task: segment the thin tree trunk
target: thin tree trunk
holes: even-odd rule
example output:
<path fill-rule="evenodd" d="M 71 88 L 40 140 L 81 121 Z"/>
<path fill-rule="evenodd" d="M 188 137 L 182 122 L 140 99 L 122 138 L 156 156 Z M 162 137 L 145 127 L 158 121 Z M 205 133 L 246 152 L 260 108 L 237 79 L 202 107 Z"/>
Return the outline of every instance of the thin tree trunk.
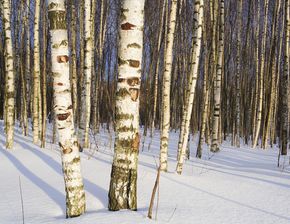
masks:
<path fill-rule="evenodd" d="M 7 149 L 11 149 L 13 148 L 14 136 L 14 124 L 15 102 L 15 86 L 14 79 L 15 81 L 14 70 L 14 64 L 13 51 L 11 31 L 11 23 L 10 18 L 11 12 L 10 1 L 8 0 L 3 0 L 2 4 L 3 6 L 3 13 L 4 21 L 3 19 L 4 24 L 5 40 L 5 53 L 6 51 L 5 58 L 6 87 L 5 98 L 5 110 L 6 120 L 5 124 L 6 130 L 6 147 Z"/>
<path fill-rule="evenodd" d="M 40 132 L 39 125 L 40 127 L 39 118 L 39 113 L 41 113 L 40 108 L 39 102 L 40 102 L 39 96 L 40 96 L 40 68 L 39 47 L 39 26 L 40 6 L 40 0 L 36 0 L 35 4 L 35 8 L 34 29 L 34 64 L 33 85 L 33 143 L 35 144 L 39 144 L 39 130 Z"/>
<path fill-rule="evenodd" d="M 42 38 L 43 44 L 43 50 L 42 77 L 42 93 L 43 97 L 42 104 L 43 108 L 42 109 L 42 120 L 41 139 L 41 147 L 44 148 L 45 148 L 46 135 L 46 130 L 47 118 L 46 120 L 47 114 L 47 96 L 46 98 L 47 92 L 47 21 L 46 14 L 47 16 L 46 10 L 47 6 L 45 0 L 43 3 L 43 11 L 44 15 L 43 22 L 43 40 Z"/>
<path fill-rule="evenodd" d="M 289 73 L 289 50 L 290 44 L 289 46 L 290 38 L 290 5 L 289 0 L 285 0 L 285 6 L 286 26 L 286 43 L 285 52 L 284 67 L 284 71 L 281 82 L 282 86 L 281 85 L 282 91 L 282 99 L 281 120 L 281 130 L 282 128 L 281 135 L 281 145 L 280 143 L 281 151 L 281 155 L 287 155 L 287 147 L 288 127 L 288 93 L 289 83 L 288 85 L 289 79 L 288 81 Z"/>
<path fill-rule="evenodd" d="M 91 0 L 85 0 L 85 8 L 84 6 L 85 14 L 85 29 L 84 34 L 85 40 L 85 44 L 84 67 L 84 78 L 83 83 L 82 96 L 81 109 L 83 114 L 82 115 L 80 119 L 80 144 L 82 148 L 89 148 L 89 126 L 90 122 L 91 104 L 91 87 L 92 65 L 92 57 L 93 53 L 92 44 L 92 40 L 93 38 L 91 30 L 92 26 Z"/>
<path fill-rule="evenodd" d="M 253 144 L 252 146 L 254 149 L 257 145 L 261 127 L 262 112 L 263 104 L 264 83 L 264 79 L 265 73 L 264 75 L 265 69 L 265 63 L 266 43 L 267 36 L 268 18 L 268 14 L 269 0 L 266 0 L 265 5 L 265 22 L 264 29 L 262 35 L 262 40 L 261 59 L 261 69 L 259 83 L 259 95 L 257 113 L 256 124 L 256 128 L 253 140 Z"/>
<path fill-rule="evenodd" d="M 166 11 L 167 4 L 167 0 L 163 0 L 163 4 L 162 11 L 160 18 L 160 23 L 159 27 L 160 27 L 158 38 L 157 53 L 157 62 L 155 70 L 154 84 L 153 101 L 153 114 L 151 126 L 151 130 L 150 137 L 152 138 L 154 133 L 155 127 L 155 123 L 157 108 L 157 104 L 158 86 L 158 73 L 161 69 L 160 68 L 160 52 L 162 41 L 162 35 L 164 23 L 164 21 L 166 18 L 164 19 L 164 15 Z M 151 146 L 151 141 L 150 144 Z"/>
<path fill-rule="evenodd" d="M 195 31 L 196 33 L 196 38 L 193 42 L 193 52 L 191 66 L 189 87 L 188 90 L 189 90 L 187 99 L 186 106 L 184 113 L 185 118 L 184 131 L 184 135 L 179 137 L 182 138 L 181 142 L 180 154 L 178 157 L 178 161 L 176 169 L 177 173 L 180 174 L 182 173 L 182 168 L 185 157 L 186 150 L 188 141 L 190 122 L 192 114 L 193 103 L 195 95 L 195 90 L 198 73 L 200 56 L 201 50 L 202 30 L 203 24 L 203 0 L 200 0 L 200 4 L 199 6 L 197 2 L 195 5 L 195 10 L 197 22 Z"/>
<path fill-rule="evenodd" d="M 167 165 L 168 149 L 168 141 L 170 125 L 170 95 L 171 75 L 172 71 L 173 51 L 173 47 L 175 30 L 176 24 L 177 4 L 177 0 L 172 0 L 171 2 L 170 17 L 170 21 L 168 29 L 167 42 L 165 53 L 165 65 L 163 77 L 163 81 L 162 102 L 162 114 L 163 112 L 162 125 L 160 145 L 160 159 L 161 171 L 167 171 L 168 163 Z"/>
<path fill-rule="evenodd" d="M 77 67 L 76 62 L 77 64 L 76 51 L 76 35 L 77 31 L 76 26 L 76 16 L 75 2 L 73 1 L 69 1 L 71 14 L 70 19 L 71 17 L 71 24 L 70 22 L 71 30 L 71 53 L 70 72 L 71 76 L 72 96 L 73 107 L 74 117 L 74 123 L 76 124 L 78 120 L 78 89 L 77 84 L 78 80 L 77 71 Z"/>
<path fill-rule="evenodd" d="M 240 98 L 241 93 L 240 86 L 241 86 L 240 82 L 241 66 L 241 43 L 242 23 L 242 14 L 243 4 L 243 0 L 239 0 L 238 3 L 238 31 L 237 50 L 237 66 L 236 85 L 236 135 L 235 144 L 239 149 L 240 145 L 240 112 L 241 96 Z"/>
<path fill-rule="evenodd" d="M 265 130 L 263 131 L 262 148 L 265 149 L 267 148 L 268 136 L 269 136 L 271 121 L 272 123 L 272 115 L 274 112 L 274 103 L 275 95 L 276 89 L 275 91 L 276 75 L 276 42 L 278 31 L 279 24 L 277 24 L 278 19 L 278 15 L 281 15 L 280 8 L 281 5 L 279 0 L 277 3 L 278 4 L 275 8 L 275 18 L 272 26 L 271 49 L 271 53 L 270 57 L 272 57 L 271 61 L 270 62 L 270 68 L 272 67 L 271 71 L 269 71 L 271 74 L 271 79 L 270 84 L 271 82 L 270 95 L 270 100 L 268 108 L 268 112 L 266 118 Z"/>
<path fill-rule="evenodd" d="M 93 107 L 92 118 L 92 125 L 94 132 L 98 132 L 99 128 L 100 116 L 100 111 L 98 107 L 100 98 L 100 94 L 99 94 L 101 75 L 103 67 L 102 65 L 104 58 L 103 59 L 103 54 L 104 48 L 103 50 L 106 30 L 105 12 L 105 0 L 101 0 L 100 24 L 98 39 L 98 61 L 97 74 L 94 79 L 95 79 L 94 84 L 95 82 L 94 93 Z"/>
<path fill-rule="evenodd" d="M 213 152 L 217 152 L 220 150 L 219 145 L 219 128 L 220 112 L 221 92 L 221 81 L 223 69 L 224 57 L 224 0 L 220 0 L 220 16 L 219 14 L 220 20 L 220 30 L 219 28 L 220 34 L 218 46 L 218 53 L 216 81 L 216 85 L 214 89 L 214 110 L 213 123 L 212 138 L 211 149 L 209 149 Z"/>

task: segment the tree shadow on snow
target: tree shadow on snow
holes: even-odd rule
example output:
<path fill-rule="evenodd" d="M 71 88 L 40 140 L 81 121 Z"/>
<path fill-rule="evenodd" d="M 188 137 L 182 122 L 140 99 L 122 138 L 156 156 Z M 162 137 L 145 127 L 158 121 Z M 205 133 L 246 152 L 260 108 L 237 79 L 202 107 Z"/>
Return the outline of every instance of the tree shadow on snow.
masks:
<path fill-rule="evenodd" d="M 205 190 L 191 185 L 177 180 L 167 176 L 163 176 L 163 178 L 165 178 L 180 185 L 194 190 L 211 196 L 216 198 L 221 199 L 230 203 L 234 204 L 247 208 L 260 212 L 282 219 L 289 221 L 290 220 L 290 216 L 286 216 L 274 213 L 274 212 L 269 211 L 259 208 L 231 199 Z"/>
<path fill-rule="evenodd" d="M 40 158 L 40 159 L 50 167 L 57 173 L 61 176 L 63 176 L 62 169 L 62 165 L 61 167 L 60 162 L 58 162 L 51 157 L 46 154 L 42 151 L 37 146 L 31 145 L 29 145 L 24 142 L 19 140 L 20 139 L 15 139 L 16 142 L 22 145 L 24 149 L 29 151 Z M 106 190 L 87 179 L 83 177 L 84 186 L 86 191 L 90 193 L 96 198 L 105 206 L 107 206 L 107 194 L 108 192 Z M 46 150 L 47 149 L 42 149 L 42 150 Z"/>
<path fill-rule="evenodd" d="M 65 197 L 63 194 L 36 175 L 31 171 L 13 155 L 9 152 L 5 150 L 0 150 L 1 153 L 7 158 L 8 158 L 18 171 L 29 180 L 38 187 L 49 197 L 62 209 L 63 213 L 64 214 L 65 214 L 64 207 L 65 202 L 64 197 Z"/>

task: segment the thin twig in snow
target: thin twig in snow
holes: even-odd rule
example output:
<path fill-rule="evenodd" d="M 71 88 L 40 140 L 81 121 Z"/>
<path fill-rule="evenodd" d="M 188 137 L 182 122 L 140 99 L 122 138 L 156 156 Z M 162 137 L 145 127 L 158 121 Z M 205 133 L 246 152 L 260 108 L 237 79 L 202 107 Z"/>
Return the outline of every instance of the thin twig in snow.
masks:
<path fill-rule="evenodd" d="M 23 195 L 22 190 L 21 179 L 19 175 L 19 186 L 20 192 L 21 202 L 22 216 L 22 223 L 24 224 L 25 222 L 24 214 L 24 210 Z"/>

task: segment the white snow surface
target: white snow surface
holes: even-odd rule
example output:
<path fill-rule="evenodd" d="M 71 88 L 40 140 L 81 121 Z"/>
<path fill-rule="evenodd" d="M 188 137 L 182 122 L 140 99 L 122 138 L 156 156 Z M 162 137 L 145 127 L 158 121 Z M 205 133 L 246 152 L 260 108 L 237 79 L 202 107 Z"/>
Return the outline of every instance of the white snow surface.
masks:
<path fill-rule="evenodd" d="M 114 137 L 106 131 L 102 131 L 92 139 L 91 149 L 86 149 L 81 155 L 82 171 L 86 193 L 87 209 L 85 214 L 79 217 L 70 219 L 65 219 L 65 196 L 60 157 L 57 144 L 51 144 L 51 134 L 47 133 L 47 144 L 45 149 L 41 149 L 33 144 L 31 135 L 27 137 L 23 137 L 19 128 L 15 128 L 15 141 L 14 150 L 8 152 L 5 148 L 5 138 L 2 120 L 0 126 L 0 224 L 19 224 L 23 222 L 21 205 L 20 184 L 22 189 L 24 213 L 24 221 L 28 224 L 52 223 L 63 224 L 141 224 L 150 223 L 217 224 L 290 224 L 290 178 L 289 157 L 281 157 L 281 168 L 277 167 L 278 148 L 264 150 L 258 149 L 253 150 L 247 146 L 243 146 L 239 149 L 230 146 L 229 142 L 223 142 L 220 153 L 212 154 L 205 145 L 202 160 L 196 159 L 195 156 L 197 137 L 190 141 L 191 157 L 184 165 L 184 170 L 182 176 L 175 173 L 178 133 L 170 132 L 169 172 L 161 174 L 160 181 L 158 211 L 156 221 L 156 199 L 153 215 L 154 220 L 147 219 L 147 214 L 152 190 L 156 177 L 156 164 L 158 160 L 159 144 L 159 132 L 154 135 L 150 151 L 148 149 L 149 137 L 146 138 L 143 152 L 141 142 L 138 171 L 138 212 L 124 210 L 116 212 L 107 211 L 108 198 L 107 197 L 109 185 L 113 150 Z"/>

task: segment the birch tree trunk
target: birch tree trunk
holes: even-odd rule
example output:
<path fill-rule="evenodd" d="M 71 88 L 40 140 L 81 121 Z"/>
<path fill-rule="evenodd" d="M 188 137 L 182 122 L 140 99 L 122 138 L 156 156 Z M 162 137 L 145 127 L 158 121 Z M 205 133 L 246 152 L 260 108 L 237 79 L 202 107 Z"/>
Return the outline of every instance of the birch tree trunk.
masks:
<path fill-rule="evenodd" d="M 212 140 L 211 149 L 209 149 L 213 152 L 217 152 L 220 150 L 219 147 L 219 128 L 220 112 L 221 92 L 221 81 L 223 69 L 224 55 L 224 0 L 220 0 L 220 30 L 220 34 L 218 46 L 218 57 L 217 70 L 216 81 L 216 85 L 214 89 L 214 112 L 213 121 Z"/>
<path fill-rule="evenodd" d="M 208 73 L 209 69 L 208 68 L 209 56 L 209 52 L 206 51 L 205 57 L 204 71 L 203 90 L 203 95 L 204 99 L 203 100 L 203 104 L 202 111 L 200 132 L 198 145 L 196 155 L 197 158 L 201 158 L 202 156 L 202 146 L 204 142 L 205 138 L 206 123 L 208 119 L 207 116 L 209 96 L 208 79 L 209 74 Z M 206 33 L 206 32 L 207 31 L 203 32 Z"/>
<path fill-rule="evenodd" d="M 268 140 L 270 129 L 271 124 L 274 111 L 274 104 L 275 96 L 276 88 L 275 90 L 276 78 L 276 59 L 275 55 L 276 49 L 276 43 L 278 32 L 279 24 L 277 24 L 278 19 L 278 15 L 282 14 L 282 12 L 280 11 L 281 5 L 279 0 L 275 6 L 275 12 L 274 19 L 272 27 L 271 46 L 270 62 L 270 68 L 272 67 L 273 68 L 268 70 L 270 70 L 271 77 L 270 84 L 271 82 L 270 93 L 270 97 L 267 114 L 265 118 L 266 119 L 264 131 L 263 130 L 262 147 L 264 149 L 266 149 L 268 144 Z"/>
<path fill-rule="evenodd" d="M 77 33 L 76 26 L 76 15 L 75 2 L 70 0 L 69 5 L 70 3 L 71 21 L 70 25 L 71 31 L 71 54 L 70 71 L 71 77 L 72 95 L 73 109 L 74 117 L 74 121 L 75 125 L 77 123 L 78 105 L 78 91 L 77 84 L 78 80 L 77 71 L 76 59 L 77 61 L 76 50 L 76 31 Z"/>
<path fill-rule="evenodd" d="M 190 69 L 191 69 L 188 76 L 189 83 L 186 87 L 185 96 L 182 113 L 182 118 L 181 122 L 179 138 L 177 154 L 177 159 L 179 162 L 181 156 L 182 146 L 185 140 L 183 139 L 187 136 L 185 136 L 186 122 L 188 110 L 188 107 L 190 107 L 190 105 L 188 105 L 189 99 L 190 93 L 191 95 L 191 90 L 193 83 L 193 66 L 195 64 L 196 60 L 196 50 L 197 36 L 198 20 L 200 3 L 201 2 L 197 1 L 194 6 L 194 28 L 191 49 L 192 53 L 191 51 L 192 57 L 191 55 Z M 194 84 L 195 86 L 196 81 L 196 77 L 195 76 Z"/>
<path fill-rule="evenodd" d="M 267 36 L 268 18 L 268 14 L 269 0 L 266 0 L 265 5 L 265 22 L 264 29 L 262 33 L 262 40 L 261 59 L 261 67 L 259 83 L 259 95 L 257 113 L 256 124 L 256 128 L 254 134 L 253 143 L 252 147 L 255 148 L 257 145 L 261 127 L 262 112 L 263 106 L 263 102 L 264 82 L 265 63 L 266 43 Z"/>
<path fill-rule="evenodd" d="M 47 92 L 47 16 L 46 18 L 47 13 L 46 8 L 47 10 L 46 1 L 44 1 L 43 4 L 43 10 L 42 12 L 44 13 L 43 24 L 43 36 L 42 41 L 43 41 L 42 45 L 43 49 L 42 70 L 42 88 L 41 88 L 43 97 L 42 104 L 43 110 L 39 112 L 42 113 L 41 140 L 41 147 L 44 148 L 45 148 L 46 137 L 47 111 L 47 96 L 46 98 Z"/>
<path fill-rule="evenodd" d="M 29 28 L 30 8 L 30 0 L 26 0 L 24 8 L 25 8 L 25 14 L 24 23 L 23 25 L 26 30 L 25 37 L 25 43 L 26 43 L 24 47 L 26 49 L 25 54 L 26 52 L 26 56 L 23 62 L 25 61 L 25 69 L 24 73 L 23 82 L 25 86 L 23 86 L 23 111 L 23 132 L 24 136 L 28 136 L 28 115 L 29 95 L 30 75 L 30 32 Z"/>
<path fill-rule="evenodd" d="M 182 168 L 185 157 L 186 150 L 188 141 L 190 121 L 191 120 L 193 104 L 195 94 L 195 90 L 198 73 L 201 49 L 202 32 L 203 22 L 203 0 L 199 0 L 201 1 L 195 3 L 195 5 L 197 24 L 195 32 L 196 32 L 196 37 L 194 41 L 193 39 L 193 45 L 192 60 L 191 64 L 189 88 L 187 89 L 189 90 L 187 99 L 186 106 L 183 116 L 185 117 L 184 131 L 184 135 L 179 137 L 181 138 L 181 148 L 179 149 L 180 153 L 178 157 L 178 161 L 176 169 L 177 173 L 180 174 L 182 173 Z"/>
<path fill-rule="evenodd" d="M 253 107 L 252 122 L 253 126 L 252 131 L 252 141 L 255 137 L 256 125 L 257 110 L 258 102 L 258 95 L 259 81 L 258 83 L 259 77 L 259 45 L 260 23 L 260 0 L 257 0 L 257 18 L 256 16 L 257 28 L 255 33 L 256 45 L 255 53 L 256 59 L 256 63 L 255 76 L 256 82 L 255 87 L 254 102 Z"/>
<path fill-rule="evenodd" d="M 85 115 L 85 111 L 81 110 L 83 109 L 82 103 L 86 101 L 83 98 L 83 92 L 85 91 L 84 82 L 84 62 L 85 58 L 84 53 L 85 55 L 84 48 L 85 48 L 84 41 L 84 16 L 85 18 L 84 11 L 84 1 L 79 1 L 78 3 L 79 27 L 79 56 L 78 73 L 79 71 L 78 79 L 79 89 L 80 94 L 78 95 L 78 99 L 79 103 L 77 125 L 79 129 L 78 128 L 78 138 L 80 142 L 81 146 L 83 140 L 82 136 L 84 136 L 84 126 L 82 132 L 81 127 L 81 120 L 83 116 L 83 119 Z M 83 123 L 85 122 L 84 120 Z"/>
<path fill-rule="evenodd" d="M 6 86 L 5 91 L 6 89 L 5 96 L 5 110 L 6 122 L 5 120 L 6 128 L 6 149 L 13 149 L 14 135 L 14 124 L 15 102 L 15 97 L 14 99 L 15 92 L 15 88 L 14 79 L 15 81 L 14 70 L 13 51 L 11 31 L 11 24 L 10 17 L 11 13 L 10 0 L 3 0 L 2 4 L 3 6 L 4 28 L 5 36 L 5 51 L 4 55 L 5 59 Z"/>
<path fill-rule="evenodd" d="M 82 94 L 81 109 L 83 114 L 80 118 L 80 136 L 79 138 L 81 147 L 84 148 L 88 148 L 89 146 L 89 125 L 90 121 L 91 103 L 91 86 L 92 64 L 92 57 L 93 51 L 92 46 L 93 36 L 91 36 L 91 25 L 92 27 L 91 18 L 91 1 L 89 0 L 85 0 L 85 8 L 84 6 L 85 14 L 85 29 L 84 34 L 85 40 L 85 44 L 84 67 L 84 76 Z"/>
<path fill-rule="evenodd" d="M 160 161 L 161 171 L 167 171 L 168 143 L 169 132 L 170 126 L 170 95 L 171 75 L 172 71 L 173 51 L 174 37 L 176 24 L 177 6 L 177 0 L 172 0 L 171 2 L 170 17 L 170 21 L 168 29 L 168 33 L 166 42 L 167 42 L 165 53 L 165 65 L 163 79 L 162 103 L 162 111 L 163 115 L 162 120 L 162 125 L 160 145 Z"/>
<path fill-rule="evenodd" d="M 39 96 L 40 98 L 40 69 L 39 48 L 39 26 L 40 6 L 40 0 L 36 0 L 35 4 L 35 8 L 34 29 L 34 64 L 33 85 L 33 143 L 35 144 L 39 144 L 39 130 L 40 132 L 39 125 L 40 125 L 39 118 L 39 114 L 41 113 L 40 109 L 39 100 L 40 102 Z"/>
<path fill-rule="evenodd" d="M 160 18 L 160 23 L 159 27 L 160 27 L 158 38 L 157 53 L 157 61 L 155 71 L 154 85 L 153 100 L 153 114 L 152 119 L 150 136 L 152 142 L 152 138 L 154 133 L 155 127 L 155 123 L 157 107 L 157 103 L 158 87 L 158 74 L 160 66 L 160 52 L 162 41 L 162 35 L 164 23 L 164 17 L 166 10 L 167 4 L 167 0 L 163 0 L 162 12 Z M 149 149 L 150 149 L 151 141 L 148 148 Z"/>
<path fill-rule="evenodd" d="M 115 114 L 116 124 L 115 128 L 116 132 L 115 149 L 111 173 L 111 177 L 109 193 L 109 203 L 108 208 L 113 211 L 125 209 L 137 210 L 137 168 L 140 136 L 139 133 L 139 102 L 141 74 L 141 69 L 143 41 L 144 7 L 144 0 L 121 0 L 121 12 L 119 28 L 118 68 L 119 69 L 116 97 L 116 110 Z"/>
<path fill-rule="evenodd" d="M 241 66 L 241 43 L 242 23 L 242 14 L 243 0 L 238 0 L 238 29 L 237 48 L 237 66 L 236 85 L 236 135 L 235 144 L 239 149 L 240 145 L 240 107 L 241 101 L 240 97 L 241 93 L 240 86 L 241 86 L 240 82 Z"/>
<path fill-rule="evenodd" d="M 48 0 L 48 15 L 50 24 L 51 46 L 52 71 L 53 77 L 54 103 L 54 111 L 57 129 L 59 136 L 59 145 L 61 149 L 62 166 L 63 170 L 66 195 L 66 217 L 75 217 L 84 213 L 85 209 L 85 195 L 81 173 L 80 160 L 77 137 L 76 139 L 74 128 L 74 124 L 73 109 L 71 97 L 71 88 L 69 78 L 68 38 L 67 36 L 66 13 L 64 0 Z"/>
<path fill-rule="evenodd" d="M 100 115 L 100 111 L 98 107 L 100 99 L 100 93 L 99 95 L 100 89 L 100 83 L 103 66 L 102 66 L 104 58 L 103 57 L 104 47 L 104 43 L 106 31 L 105 9 L 105 0 L 101 0 L 100 19 L 99 25 L 100 24 L 98 39 L 98 62 L 97 73 L 94 77 L 95 88 L 93 89 L 94 91 L 93 107 L 92 114 L 92 125 L 94 133 L 98 132 L 99 130 Z"/>

